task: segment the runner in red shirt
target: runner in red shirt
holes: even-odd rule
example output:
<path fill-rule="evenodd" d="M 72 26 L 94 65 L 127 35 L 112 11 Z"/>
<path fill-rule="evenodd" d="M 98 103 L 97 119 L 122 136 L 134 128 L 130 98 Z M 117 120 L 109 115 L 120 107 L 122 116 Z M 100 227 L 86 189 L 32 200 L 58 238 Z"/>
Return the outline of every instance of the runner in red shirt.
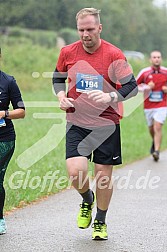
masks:
<path fill-rule="evenodd" d="M 150 134 L 152 138 L 152 145 L 150 151 L 155 161 L 159 161 L 159 154 L 162 138 L 162 128 L 163 124 L 166 119 L 167 115 L 167 68 L 161 66 L 162 57 L 161 52 L 157 51 L 153 51 L 150 55 L 151 66 L 143 69 L 139 73 L 137 77 L 137 82 L 139 86 L 139 91 L 144 91 L 144 111 Z"/>
<path fill-rule="evenodd" d="M 77 223 L 78 227 L 84 229 L 90 226 L 92 218 L 92 209 L 95 203 L 97 197 L 97 212 L 94 221 L 92 239 L 107 239 L 107 226 L 105 220 L 109 204 L 112 194 L 112 181 L 111 183 L 113 165 L 117 165 L 121 163 L 121 152 L 120 133 L 118 107 L 118 102 L 125 100 L 137 94 L 137 84 L 135 79 L 122 51 L 113 45 L 101 39 L 100 34 L 102 30 L 102 26 L 100 22 L 99 11 L 93 8 L 85 8 L 78 12 L 76 17 L 78 33 L 81 40 L 64 47 L 61 51 L 54 74 L 53 81 L 54 88 L 60 102 L 60 108 L 67 112 L 66 154 L 66 161 L 69 177 L 72 178 L 72 183 L 75 189 L 79 192 L 83 199 L 77 219 Z M 95 164 L 96 190 L 96 195 L 90 188 L 88 174 L 88 159 L 92 160 Z M 65 81 L 68 77 L 68 90 L 66 96 Z M 120 83 L 122 88 L 116 89 L 117 83 Z"/>

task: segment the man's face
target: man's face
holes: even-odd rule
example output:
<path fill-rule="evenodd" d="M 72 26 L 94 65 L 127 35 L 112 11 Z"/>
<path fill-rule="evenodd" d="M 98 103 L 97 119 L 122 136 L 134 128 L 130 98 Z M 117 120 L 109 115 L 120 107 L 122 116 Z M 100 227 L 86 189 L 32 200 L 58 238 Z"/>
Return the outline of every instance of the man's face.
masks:
<path fill-rule="evenodd" d="M 102 25 L 98 23 L 94 16 L 92 15 L 87 15 L 87 16 L 79 18 L 78 17 L 77 25 L 78 33 L 83 44 L 85 48 L 92 48 L 90 49 L 96 48 L 97 44 L 98 45 L 100 37 L 100 34 L 102 30 Z"/>
<path fill-rule="evenodd" d="M 152 52 L 151 55 L 150 60 L 151 64 L 155 67 L 159 67 L 161 64 L 162 59 L 161 54 L 160 52 Z"/>

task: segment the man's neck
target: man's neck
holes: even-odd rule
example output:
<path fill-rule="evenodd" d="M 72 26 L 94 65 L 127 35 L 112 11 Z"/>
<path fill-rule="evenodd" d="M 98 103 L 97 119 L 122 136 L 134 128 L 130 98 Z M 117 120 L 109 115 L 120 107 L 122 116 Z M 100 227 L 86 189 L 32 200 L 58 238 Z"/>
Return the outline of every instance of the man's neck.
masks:
<path fill-rule="evenodd" d="M 89 53 L 92 54 L 101 46 L 101 39 L 99 39 L 98 43 L 93 47 L 92 48 L 88 48 L 83 45 L 84 50 Z"/>
<path fill-rule="evenodd" d="M 160 67 L 160 65 L 157 66 L 153 65 L 152 68 L 156 70 L 158 70 Z"/>

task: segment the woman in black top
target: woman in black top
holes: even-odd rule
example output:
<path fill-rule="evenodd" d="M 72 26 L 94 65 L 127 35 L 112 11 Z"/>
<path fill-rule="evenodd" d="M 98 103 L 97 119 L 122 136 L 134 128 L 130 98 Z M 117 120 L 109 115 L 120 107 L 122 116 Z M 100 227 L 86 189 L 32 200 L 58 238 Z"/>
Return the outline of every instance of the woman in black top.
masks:
<path fill-rule="evenodd" d="M 15 146 L 15 139 L 16 137 L 14 127 L 12 121 L 12 119 L 24 118 L 25 114 L 25 109 L 21 95 L 20 91 L 14 77 L 8 75 L 0 70 L 0 234 L 2 234 L 6 233 L 6 227 L 5 220 L 3 216 L 3 211 L 5 199 L 5 190 L 3 184 L 5 173 L 9 162 L 13 154 Z M 9 106 L 11 102 L 11 104 L 13 108 L 13 110 L 9 110 Z M 1 56 L 1 47 L 0 49 L 0 58 Z"/>

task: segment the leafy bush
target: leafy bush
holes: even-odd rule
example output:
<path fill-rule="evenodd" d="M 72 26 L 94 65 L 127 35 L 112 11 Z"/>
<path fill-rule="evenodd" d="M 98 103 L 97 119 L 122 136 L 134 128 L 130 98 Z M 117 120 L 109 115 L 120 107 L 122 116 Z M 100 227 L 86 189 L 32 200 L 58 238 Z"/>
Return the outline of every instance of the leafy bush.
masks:
<path fill-rule="evenodd" d="M 25 38 L 32 42 L 32 44 L 36 44 L 50 48 L 51 47 L 55 47 L 57 43 L 57 33 L 53 31 L 37 30 L 25 29 L 17 27 L 8 27 L 7 31 L 8 31 L 7 35 L 2 36 L 2 40 L 6 39 L 6 42 L 10 44 L 12 37 L 17 38 L 17 42 L 21 43 L 23 42 L 24 44 L 24 40 Z M 16 40 L 15 41 L 16 43 Z"/>
<path fill-rule="evenodd" d="M 34 44 L 33 45 L 31 40 L 24 37 L 17 38 L 11 36 L 7 43 L 2 44 L 2 50 L 1 69 L 7 73 L 11 75 L 15 76 L 16 79 L 19 85 L 22 90 L 30 91 L 48 87 L 49 84 L 50 88 L 52 82 L 50 78 L 43 78 L 43 72 L 50 72 L 54 71 L 55 66 L 59 51 L 56 47 L 48 48 L 45 46 Z M 34 72 L 40 73 L 38 78 L 34 78 L 33 75 Z M 23 43 L 20 43 L 21 39 Z"/>
<path fill-rule="evenodd" d="M 63 38 L 65 40 L 66 44 L 70 44 L 78 40 L 79 38 L 76 30 L 68 28 L 64 28 L 59 31 L 59 36 Z"/>

